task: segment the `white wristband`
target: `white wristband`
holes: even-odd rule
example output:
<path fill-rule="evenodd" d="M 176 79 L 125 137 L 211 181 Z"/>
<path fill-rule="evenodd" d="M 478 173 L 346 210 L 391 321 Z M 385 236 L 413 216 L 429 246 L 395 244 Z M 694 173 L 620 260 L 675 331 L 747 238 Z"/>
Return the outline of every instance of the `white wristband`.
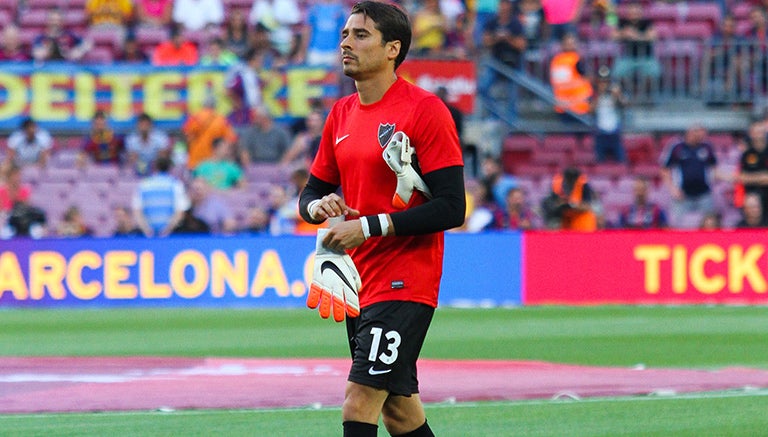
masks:
<path fill-rule="evenodd" d="M 371 235 L 370 232 L 370 228 L 367 219 L 367 217 L 362 217 L 360 220 L 362 230 L 365 240 L 369 239 Z"/>
<path fill-rule="evenodd" d="M 314 211 L 315 207 L 322 201 L 319 199 L 315 199 L 309 203 L 307 208 L 309 216 L 314 220 L 317 220 L 317 218 L 314 213 Z"/>
<path fill-rule="evenodd" d="M 387 215 L 383 213 L 379 213 L 378 217 L 382 232 L 382 236 L 387 236 L 388 234 L 389 223 L 387 217 Z"/>

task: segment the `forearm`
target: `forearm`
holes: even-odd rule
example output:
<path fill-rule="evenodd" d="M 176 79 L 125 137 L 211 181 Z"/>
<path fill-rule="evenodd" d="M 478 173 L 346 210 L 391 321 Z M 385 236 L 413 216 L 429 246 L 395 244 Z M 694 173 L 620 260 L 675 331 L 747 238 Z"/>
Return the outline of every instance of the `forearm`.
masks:
<path fill-rule="evenodd" d="M 310 203 L 336 191 L 338 186 L 324 181 L 312 175 L 310 175 L 308 182 L 302 191 L 299 198 L 299 213 L 302 219 L 309 223 L 316 224 L 322 223 L 325 219 L 314 219 L 310 214 L 308 208 Z"/>
<path fill-rule="evenodd" d="M 463 167 L 455 166 L 438 170 L 424 175 L 425 182 L 432 192 L 434 198 L 423 204 L 404 211 L 391 213 L 390 218 L 393 228 L 390 233 L 396 235 L 418 235 L 438 232 L 460 226 L 463 222 L 465 217 L 466 201 L 463 176 Z"/>

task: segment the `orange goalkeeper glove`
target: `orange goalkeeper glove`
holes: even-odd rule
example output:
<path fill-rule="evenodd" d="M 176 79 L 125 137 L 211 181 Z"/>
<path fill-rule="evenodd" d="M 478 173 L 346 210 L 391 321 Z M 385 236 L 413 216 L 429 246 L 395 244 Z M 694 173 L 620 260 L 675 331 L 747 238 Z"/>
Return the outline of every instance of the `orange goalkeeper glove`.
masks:
<path fill-rule="evenodd" d="M 315 255 L 312 281 L 307 299 L 307 306 L 312 309 L 317 308 L 321 317 L 328 319 L 332 312 L 335 322 L 340 322 L 344 320 L 345 314 L 350 317 L 357 317 L 360 312 L 358 293 L 361 286 L 360 276 L 349 254 L 332 251 L 321 243 L 329 229 L 319 229 L 317 234 Z"/>

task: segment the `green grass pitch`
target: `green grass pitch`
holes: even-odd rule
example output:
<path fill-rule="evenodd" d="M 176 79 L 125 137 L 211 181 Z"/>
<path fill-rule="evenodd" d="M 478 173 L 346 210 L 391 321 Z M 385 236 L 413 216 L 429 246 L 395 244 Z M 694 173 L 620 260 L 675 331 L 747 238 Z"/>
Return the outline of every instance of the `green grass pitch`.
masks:
<path fill-rule="evenodd" d="M 534 307 L 507 309 L 467 309 L 439 308 L 421 355 L 426 358 L 540 360 L 584 365 L 713 368 L 735 365 L 768 368 L 768 306 L 736 307 L 710 306 L 652 307 L 609 306 L 605 307 Z M 52 355 L 107 356 L 155 355 L 162 356 L 285 357 L 346 357 L 343 325 L 323 320 L 309 310 L 195 309 L 141 309 L 56 310 L 0 309 L 0 354 L 8 356 L 48 356 Z M 577 401 L 538 401 L 435 404 L 426 406 L 432 427 L 440 436 L 753 436 L 768 435 L 768 391 L 736 391 L 665 397 L 602 398 Z M 10 415 L 0 416 L 0 435 L 145 435 L 340 436 L 339 408 L 326 408 L 317 410 L 204 411 Z"/>

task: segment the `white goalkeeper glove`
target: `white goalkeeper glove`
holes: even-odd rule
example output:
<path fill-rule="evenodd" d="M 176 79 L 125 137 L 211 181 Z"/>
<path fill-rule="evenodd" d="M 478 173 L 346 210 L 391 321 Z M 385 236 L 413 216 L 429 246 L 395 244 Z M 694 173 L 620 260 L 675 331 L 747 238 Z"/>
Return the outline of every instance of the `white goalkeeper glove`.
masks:
<path fill-rule="evenodd" d="M 332 312 L 335 322 L 340 322 L 344 320 L 345 314 L 351 317 L 357 317 L 360 312 L 358 293 L 361 286 L 360 276 L 351 258 L 348 254 L 333 251 L 323 245 L 322 241 L 329 229 L 319 229 L 317 234 L 312 283 L 307 298 L 307 306 L 312 309 L 317 308 L 321 317 L 328 319 Z"/>
<path fill-rule="evenodd" d="M 431 192 L 420 176 L 411 165 L 413 150 L 411 146 L 409 137 L 403 131 L 397 131 L 393 136 L 383 151 L 383 158 L 388 165 L 397 176 L 397 186 L 392 201 L 393 206 L 401 209 L 406 207 L 410 200 L 414 189 L 421 191 L 426 197 L 431 199 Z"/>

